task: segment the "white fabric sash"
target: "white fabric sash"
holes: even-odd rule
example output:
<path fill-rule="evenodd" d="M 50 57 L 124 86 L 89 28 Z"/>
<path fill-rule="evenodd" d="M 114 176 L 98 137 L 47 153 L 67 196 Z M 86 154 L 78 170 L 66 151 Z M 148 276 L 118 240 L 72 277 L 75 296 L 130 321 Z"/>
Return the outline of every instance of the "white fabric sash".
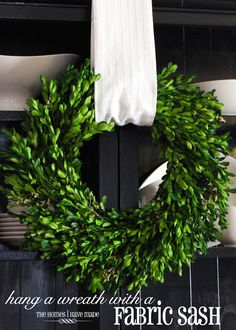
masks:
<path fill-rule="evenodd" d="M 96 73 L 101 73 L 101 79 L 95 85 L 95 101 L 96 121 L 114 121 L 118 125 L 123 125 L 131 123 L 141 126 L 147 126 L 152 125 L 155 116 L 157 95 L 156 64 L 154 35 L 152 9 L 152 0 L 93 0 L 92 7 L 91 40 L 91 61 Z"/>

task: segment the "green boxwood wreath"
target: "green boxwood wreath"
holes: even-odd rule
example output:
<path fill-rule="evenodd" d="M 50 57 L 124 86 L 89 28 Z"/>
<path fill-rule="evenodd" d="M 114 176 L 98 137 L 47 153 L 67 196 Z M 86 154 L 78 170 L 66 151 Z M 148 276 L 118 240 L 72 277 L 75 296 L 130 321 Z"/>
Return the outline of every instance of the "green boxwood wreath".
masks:
<path fill-rule="evenodd" d="M 58 81 L 54 80 L 49 81 L 42 76 L 42 95 L 40 99 L 30 98 L 27 102 L 30 109 L 19 133 L 15 128 L 5 131 L 11 143 L 10 151 L 1 153 L 1 169 L 4 173 L 8 198 L 21 205 L 27 205 L 29 212 L 21 216 L 21 220 L 29 225 L 25 245 L 28 249 L 39 251 L 42 258 L 53 262 L 59 271 L 63 271 L 69 279 L 87 283 L 93 292 L 104 288 L 114 290 L 124 285 L 130 289 L 138 289 L 152 280 L 164 282 L 164 271 L 177 271 L 181 274 L 182 266 L 193 262 L 198 253 L 206 253 L 207 242 L 216 240 L 218 234 L 216 223 L 218 219 L 222 229 L 226 227 L 226 212 L 228 204 L 230 176 L 223 156 L 229 153 L 228 134 L 220 135 L 216 132 L 222 120 L 221 113 L 222 106 L 212 92 L 205 93 L 198 87 L 192 85 L 192 79 L 182 75 L 172 78 L 177 66 L 170 64 L 158 75 L 158 95 L 155 122 L 152 127 L 152 142 L 159 147 L 163 156 L 168 162 L 167 173 L 154 199 L 146 207 L 126 210 L 105 209 L 105 198 L 97 202 L 93 193 L 81 179 L 81 165 L 80 152 L 83 145 L 95 135 L 113 129 L 114 123 L 96 123 L 94 111 L 94 82 L 100 77 L 91 70 L 88 59 L 79 69 L 71 65 Z"/>

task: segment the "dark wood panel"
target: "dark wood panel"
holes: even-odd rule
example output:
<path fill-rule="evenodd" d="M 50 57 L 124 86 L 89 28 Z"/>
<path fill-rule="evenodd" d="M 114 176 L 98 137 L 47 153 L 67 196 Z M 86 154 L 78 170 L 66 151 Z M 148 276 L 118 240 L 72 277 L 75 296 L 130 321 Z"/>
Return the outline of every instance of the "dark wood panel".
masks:
<path fill-rule="evenodd" d="M 138 145 L 138 134 L 137 127 L 133 125 L 127 125 L 119 128 L 119 171 L 120 207 L 121 209 L 128 208 L 137 207 L 138 203 Z M 140 326 L 129 326 L 124 324 L 120 325 L 122 330 L 134 329 L 138 329 Z M 121 288 L 121 297 L 125 297 L 128 293 L 126 288 Z M 133 291 L 131 294 L 135 294 Z"/>
<path fill-rule="evenodd" d="M 220 284 L 220 296 L 221 314 L 222 318 L 221 322 L 222 326 L 222 330 L 234 330 L 236 322 L 236 286 L 235 282 L 236 274 L 236 258 L 229 258 L 225 259 L 220 257 L 219 262 Z"/>
<path fill-rule="evenodd" d="M 107 208 L 118 207 L 119 205 L 119 152 L 118 129 L 111 133 L 102 134 L 99 138 L 99 196 L 101 199 L 103 195 L 107 196 Z M 113 305 L 106 303 L 100 306 L 100 330 L 105 329 L 114 330 L 119 328 L 114 325 L 114 310 Z M 104 297 L 109 300 L 113 295 L 107 292 Z"/>
<path fill-rule="evenodd" d="M 0 274 L 0 304 L 1 308 L 0 313 L 0 326 L 4 325 L 3 330 L 7 329 L 8 330 L 21 330 L 20 325 L 20 305 L 9 304 L 5 304 L 5 303 L 12 292 L 15 290 L 14 296 L 20 296 L 21 292 L 20 287 L 20 262 L 5 262 L 1 261 L 0 264 L 1 269 Z"/>
<path fill-rule="evenodd" d="M 90 23 L 78 23 L 70 22 L 66 24 L 65 23 L 51 22 L 18 22 L 0 21 L 0 27 L 2 31 L 7 31 L 7 33 L 1 33 L 0 38 L 0 51 L 1 55 L 14 55 L 23 56 L 40 55 L 60 53 L 75 53 L 81 56 L 82 59 L 89 57 L 90 41 Z"/>
<path fill-rule="evenodd" d="M 192 0 L 183 0 L 183 7 L 186 8 L 195 8 L 218 9 L 226 9 L 224 10 L 236 9 L 236 4 L 234 0 Z"/>
<path fill-rule="evenodd" d="M 158 326 L 156 325 L 143 325 L 141 330 L 153 330 L 159 328 L 162 330 L 169 329 L 181 330 L 180 329 L 186 330 L 190 330 L 192 328 L 189 326 L 182 326 L 178 324 L 178 308 L 181 306 L 185 306 L 187 309 L 190 305 L 190 292 L 189 269 L 185 267 L 182 277 L 174 273 L 166 273 L 165 280 L 163 284 L 159 283 L 151 284 L 147 287 L 142 289 L 142 299 L 144 300 L 148 297 L 154 297 L 156 300 L 153 306 L 157 306 L 157 302 L 160 301 L 160 306 L 162 307 L 162 311 L 166 307 L 170 306 L 173 310 L 173 323 L 169 326 L 163 324 Z M 157 315 L 153 323 L 158 323 Z M 167 323 L 172 321 L 167 317 Z"/>
<path fill-rule="evenodd" d="M 102 196 L 107 196 L 107 207 L 110 208 L 114 207 L 118 207 L 119 196 L 119 190 L 118 181 L 119 177 L 118 168 L 119 158 L 118 151 L 119 153 L 118 146 L 118 132 L 117 128 L 114 132 L 102 134 L 99 138 L 99 197 L 102 198 Z"/>
<path fill-rule="evenodd" d="M 135 291 L 129 291 L 125 288 L 122 288 L 121 292 L 121 296 L 123 299 L 129 297 L 134 300 L 134 302 L 127 305 L 125 304 L 120 304 L 120 307 L 129 307 L 127 306 L 134 308 L 134 312 L 136 307 L 137 308 L 141 306 L 141 305 L 142 304 L 137 301 L 141 300 L 141 289 L 139 292 Z M 129 315 L 125 314 L 127 313 L 122 313 L 123 316 L 120 322 L 120 330 L 132 330 L 130 329 L 138 330 L 142 329 L 142 326 L 140 325 L 131 325 L 125 324 L 125 317 Z M 140 322 L 140 321 L 135 315 L 134 320 L 134 322 Z M 126 323 L 130 322 L 130 318 L 128 316 L 127 318 Z"/>
<path fill-rule="evenodd" d="M 91 4 L 91 0 L 35 0 L 27 0 L 21 1 L 11 0 L 3 1 L 1 0 L 0 3 L 9 3 L 20 4 L 24 3 L 25 4 L 29 4 L 33 6 L 38 6 L 42 4 L 46 4 L 48 5 L 52 4 L 63 5 L 72 5 L 70 4 L 77 5 L 85 5 L 90 6 Z M 157 0 L 153 0 L 155 1 Z"/>
<path fill-rule="evenodd" d="M 25 21 L 46 21 L 77 22 L 89 22 L 91 18 L 90 1 L 81 0 L 78 5 L 71 3 L 57 3 L 57 1 L 51 1 L 54 3 L 48 4 L 43 0 L 42 3 L 7 2 L 0 3 L 0 20 Z M 225 9 L 217 6 L 213 9 L 203 8 L 200 5 L 195 8 L 183 8 L 183 0 L 159 0 L 153 0 L 153 14 L 154 22 L 158 24 L 181 25 L 228 26 L 236 26 L 235 15 L 235 5 L 232 10 L 229 6 Z"/>
<path fill-rule="evenodd" d="M 1 127 L 7 123 L 5 122 L 13 122 L 10 124 L 14 125 L 17 123 L 15 122 L 21 121 L 25 119 L 25 111 L 14 111 L 16 110 L 10 111 L 6 111 L 0 110 L 0 127 Z"/>
<path fill-rule="evenodd" d="M 29 252 L 22 250 L 13 250 L 8 249 L 4 250 L 0 250 L 0 261 L 30 261 L 37 260 L 39 257 L 37 252 Z M 198 258 L 214 258 L 218 257 L 223 258 L 232 258 L 236 257 L 236 249 L 233 247 L 227 247 L 219 246 L 217 247 L 213 247 L 208 249 L 208 251 L 206 255 L 199 255 Z"/>
<path fill-rule="evenodd" d="M 186 27 L 185 30 L 185 73 L 188 75 L 195 75 L 196 77 L 195 81 L 199 81 L 210 80 L 211 76 L 211 28 L 206 28 Z"/>
<path fill-rule="evenodd" d="M 24 0 L 24 2 L 22 2 L 26 4 L 29 3 L 32 5 L 39 4 L 60 4 L 71 5 L 69 4 L 78 5 L 85 5 L 90 6 L 91 4 L 91 0 L 46 0 L 35 0 L 37 1 L 29 0 Z M 181 5 L 181 0 L 153 0 L 153 6 L 162 6 L 180 7 Z M 6 3 L 15 3 L 19 2 L 20 4 L 20 1 L 13 0 L 10 0 L 6 1 L 0 1 L 1 4 L 1 2 Z"/>
<path fill-rule="evenodd" d="M 71 22 L 75 21 L 80 22 L 90 22 L 90 7 L 87 5 L 76 6 L 70 5 L 65 6 L 61 5 L 39 5 L 29 4 L 20 2 L 18 3 L 0 3 L 0 20 L 25 21 L 30 21 L 28 20 L 37 21 L 45 21 L 43 22 L 52 21 Z"/>
<path fill-rule="evenodd" d="M 119 128 L 119 165 L 120 203 L 120 208 L 128 208 L 137 207 L 138 203 L 138 149 L 138 142 L 137 127 L 133 125 L 128 125 Z"/>
<path fill-rule="evenodd" d="M 0 250 L 0 261 L 13 261 L 34 260 L 37 258 L 38 254 L 37 252 L 30 252 L 18 250 Z"/>
<path fill-rule="evenodd" d="M 227 10 L 205 9 L 200 9 L 178 8 L 163 8 L 155 8 L 153 14 L 153 19 L 155 24 L 164 25 L 170 25 L 174 26 L 178 25 L 191 26 L 217 26 L 221 27 L 228 26 L 235 26 L 236 22 L 235 18 L 236 12 L 235 10 Z"/>
<path fill-rule="evenodd" d="M 167 7 L 176 8 L 180 8 L 182 4 L 182 0 L 153 0 L 152 3 L 153 3 L 153 7 Z"/>
<path fill-rule="evenodd" d="M 40 297 L 44 299 L 48 297 L 55 297 L 55 275 L 54 268 L 51 267 L 50 264 L 43 261 L 34 261 L 30 262 L 24 261 L 21 264 L 21 295 L 24 297 Z M 42 311 L 43 312 L 51 312 L 55 311 L 55 304 L 50 305 L 46 304 L 46 306 L 43 301 L 34 308 L 30 310 L 25 310 L 22 306 L 21 311 L 21 329 L 28 330 L 55 330 L 55 323 L 46 321 L 43 319 L 36 317 L 36 312 Z M 48 320 L 50 318 L 45 318 Z"/>
<path fill-rule="evenodd" d="M 217 258 L 210 259 L 206 259 L 200 258 L 202 259 L 197 259 L 195 263 L 191 266 L 192 288 L 192 305 L 198 308 L 202 306 L 211 307 L 219 307 L 217 275 Z M 205 324 L 204 329 L 219 330 L 219 325 L 209 325 Z M 199 326 L 195 325 L 193 328 L 194 330 L 198 330 Z M 205 320 L 202 321 L 205 323 Z"/>
<path fill-rule="evenodd" d="M 212 29 L 212 79 L 223 79 L 236 78 L 236 28 L 226 28 L 218 29 L 220 28 Z"/>
<path fill-rule="evenodd" d="M 201 258 L 206 258 L 210 257 L 210 258 L 214 257 L 225 258 L 232 258 L 236 257 L 236 251 L 235 247 L 231 247 L 217 246 L 218 247 L 213 247 L 208 249 L 208 252 L 206 256 L 204 255 L 198 256 Z"/>
<path fill-rule="evenodd" d="M 87 142 L 86 143 L 81 150 L 82 167 L 81 171 L 83 180 L 89 187 L 93 192 L 98 199 L 99 195 L 99 140 L 97 140 L 101 137 L 95 136 L 93 139 Z"/>
<path fill-rule="evenodd" d="M 153 6 L 158 7 L 169 7 L 176 8 L 180 7 L 193 8 L 198 8 L 221 9 L 236 9 L 236 5 L 234 0 L 179 0 L 153 0 Z M 34 5 L 47 4 L 54 4 L 63 5 L 61 4 L 70 5 L 86 5 L 89 7 L 91 4 L 91 0 L 55 0 L 35 0 L 37 1 L 29 0 L 24 0 L 23 3 L 28 4 Z M 21 1 L 11 0 L 5 1 L 0 1 L 0 3 L 22 3 Z"/>
<path fill-rule="evenodd" d="M 92 317 L 89 314 L 85 315 L 85 313 L 98 313 L 99 315 L 99 309 L 100 305 L 94 304 L 85 304 L 79 306 L 79 311 L 83 312 L 84 314 L 83 322 L 80 322 L 79 325 L 79 329 L 82 330 L 101 330 L 99 326 L 100 318 L 101 317 Z M 78 292 L 78 296 L 81 297 L 89 297 L 93 296 L 93 294 L 87 290 L 86 285 L 79 285 Z M 99 294 L 100 293 L 97 293 L 97 297 Z"/>
<path fill-rule="evenodd" d="M 55 285 L 55 295 L 57 300 L 61 297 L 79 297 L 78 285 L 74 282 L 71 282 L 67 283 L 65 277 L 63 273 L 56 272 L 55 277 L 56 278 Z M 67 310 L 69 313 L 76 312 L 80 311 L 80 310 L 79 306 L 74 303 L 70 303 L 72 304 L 67 304 L 65 305 L 61 304 L 57 304 L 56 307 L 56 311 L 63 314 L 64 313 L 66 314 Z M 80 329 L 79 323 L 71 324 L 69 325 L 57 323 L 55 325 L 55 330 L 61 330 L 68 326 L 73 330 Z M 80 318 L 74 317 L 69 315 L 69 319 L 75 319 L 79 320 Z M 83 320 L 82 316 L 81 320 Z"/>
<path fill-rule="evenodd" d="M 154 146 L 152 142 L 151 134 L 151 130 L 152 129 L 148 128 L 139 127 L 138 130 L 139 155 L 139 184 L 140 186 L 145 179 L 146 179 L 149 174 L 156 169 L 156 167 L 160 165 L 162 161 L 160 157 L 160 152 L 158 148 L 159 147 Z"/>
<path fill-rule="evenodd" d="M 184 70 L 184 60 L 185 62 L 184 53 L 184 31 L 183 27 L 173 27 L 169 26 L 161 27 L 155 25 L 155 42 L 156 46 L 157 68 L 159 73 L 164 66 L 166 66 L 170 61 L 178 65 L 178 69 L 177 73 L 180 72 L 182 73 Z"/>

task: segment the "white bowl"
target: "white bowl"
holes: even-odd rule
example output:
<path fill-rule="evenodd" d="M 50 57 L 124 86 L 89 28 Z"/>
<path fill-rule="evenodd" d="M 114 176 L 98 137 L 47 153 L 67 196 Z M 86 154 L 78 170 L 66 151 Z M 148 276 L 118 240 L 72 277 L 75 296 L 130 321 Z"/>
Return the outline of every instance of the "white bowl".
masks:
<path fill-rule="evenodd" d="M 228 226 L 227 229 L 222 231 L 220 235 L 219 240 L 224 246 L 236 246 L 236 194 L 230 194 L 229 205 L 228 210 L 228 214 L 226 215 L 227 223 Z M 227 156 L 225 160 L 225 161 L 229 162 L 228 169 L 228 171 L 234 174 L 236 174 L 236 159 L 230 156 Z M 236 188 L 236 175 L 235 177 L 231 177 L 232 184 L 229 186 L 234 189 Z"/>
<path fill-rule="evenodd" d="M 26 107 L 26 100 L 32 96 L 36 97 L 41 91 L 41 86 L 40 75 L 43 74 L 48 78 L 54 79 L 60 71 L 64 71 L 68 66 L 70 64 L 74 64 L 78 62 L 79 56 L 75 54 L 57 54 L 53 55 L 29 56 L 14 56 L 0 55 L 0 110 L 24 110 Z"/>
<path fill-rule="evenodd" d="M 156 194 L 162 181 L 163 176 L 166 174 L 167 168 L 167 162 L 165 162 L 152 172 L 142 184 L 139 188 L 139 207 L 142 207 L 152 200 Z"/>
<path fill-rule="evenodd" d="M 226 79 L 222 80 L 220 80 L 206 81 L 193 84 L 198 86 L 202 89 L 207 92 L 212 90 L 215 89 L 215 94 L 218 98 L 220 102 L 224 104 L 224 109 L 223 107 L 222 115 L 236 115 L 236 101 L 235 97 L 236 93 L 236 79 Z"/>
<path fill-rule="evenodd" d="M 227 229 L 223 230 L 220 235 L 219 240 L 224 246 L 235 247 L 236 247 L 236 206 L 230 205 L 228 209 L 227 219 L 228 225 Z"/>

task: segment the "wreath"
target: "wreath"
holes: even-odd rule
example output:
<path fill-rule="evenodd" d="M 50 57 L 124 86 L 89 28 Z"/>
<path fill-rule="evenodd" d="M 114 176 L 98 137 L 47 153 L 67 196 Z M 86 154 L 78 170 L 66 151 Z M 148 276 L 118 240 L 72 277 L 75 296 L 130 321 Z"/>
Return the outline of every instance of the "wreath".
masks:
<path fill-rule="evenodd" d="M 28 211 L 20 215 L 21 221 L 29 225 L 25 240 L 25 247 L 31 250 L 39 251 L 41 258 L 52 261 L 68 278 L 78 282 L 86 282 L 92 292 L 105 288 L 115 290 L 124 284 L 129 290 L 138 289 L 147 284 L 151 280 L 163 282 L 165 271 L 176 271 L 181 274 L 183 265 L 193 262 L 197 254 L 207 252 L 207 242 L 215 240 L 219 235 L 217 221 L 221 228 L 226 228 L 226 215 L 228 206 L 230 175 L 227 171 L 227 163 L 223 160 L 229 151 L 228 134 L 219 134 L 218 129 L 222 121 L 221 110 L 223 106 L 214 95 L 214 91 L 205 93 L 198 87 L 192 84 L 193 77 L 188 78 L 183 75 L 172 77 L 178 66 L 170 64 L 158 75 L 158 95 L 155 121 L 152 127 L 152 141 L 160 148 L 163 158 L 168 161 L 167 172 L 154 199 L 142 208 L 124 210 L 106 209 L 106 197 L 98 202 L 93 193 L 81 178 L 81 165 L 80 152 L 84 144 L 96 134 L 114 130 L 114 123 L 95 122 L 94 101 L 94 82 L 100 78 L 91 68 L 88 60 L 79 68 L 70 65 L 66 72 L 57 80 L 48 80 L 42 75 L 42 95 L 40 99 L 32 98 L 27 100 L 29 110 L 20 130 L 13 128 L 4 131 L 12 145 L 8 151 L 1 152 L 1 170 L 4 174 L 5 185 L 4 189 L 9 199 L 20 205 L 26 205 Z"/>

